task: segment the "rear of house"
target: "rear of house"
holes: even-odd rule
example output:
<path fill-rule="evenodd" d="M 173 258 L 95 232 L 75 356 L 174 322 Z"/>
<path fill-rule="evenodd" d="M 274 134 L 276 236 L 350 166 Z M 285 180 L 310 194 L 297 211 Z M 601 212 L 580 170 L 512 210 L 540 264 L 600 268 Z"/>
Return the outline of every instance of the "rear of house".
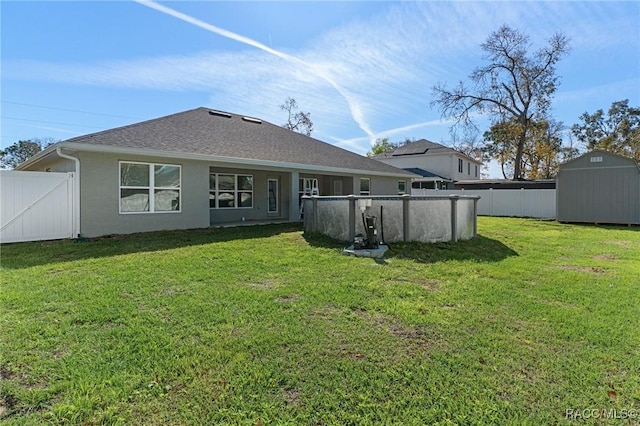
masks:
<path fill-rule="evenodd" d="M 563 222 L 577 222 L 623 224 L 640 224 L 640 167 L 633 159 L 624 157 L 604 151 L 594 151 L 561 165 L 557 177 L 557 220 Z"/>
<path fill-rule="evenodd" d="M 48 148 L 20 166 L 19 170 L 76 172 L 80 233 L 83 237 L 174 229 L 200 228 L 217 225 L 263 222 L 296 221 L 300 219 L 300 200 L 305 191 L 320 195 L 382 195 L 397 194 L 415 175 L 259 119 L 205 108 L 197 109 L 63 141 Z"/>

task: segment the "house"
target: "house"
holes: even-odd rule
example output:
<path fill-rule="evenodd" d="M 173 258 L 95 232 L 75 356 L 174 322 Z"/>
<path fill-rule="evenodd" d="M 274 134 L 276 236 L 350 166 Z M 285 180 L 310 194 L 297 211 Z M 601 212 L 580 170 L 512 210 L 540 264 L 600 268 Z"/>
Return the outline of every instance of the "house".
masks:
<path fill-rule="evenodd" d="M 76 214 L 79 219 L 79 232 L 83 237 L 174 229 L 186 229 L 247 222 L 300 221 L 300 198 L 305 193 L 323 195 L 379 195 L 396 194 L 416 175 L 256 118 L 205 108 L 191 110 L 126 126 L 65 140 L 49 147 L 19 166 L 16 170 L 31 171 L 74 172 L 78 176 Z"/>
<path fill-rule="evenodd" d="M 372 157 L 379 161 L 411 172 L 422 176 L 412 182 L 412 188 L 425 189 L 453 189 L 453 183 L 462 180 L 479 180 L 482 163 L 452 148 L 424 139 L 407 143 L 391 151 Z"/>
<path fill-rule="evenodd" d="M 556 180 L 557 212 L 557 221 L 564 222 L 608 223 L 615 224 L 640 224 L 640 166 L 634 159 L 621 156 L 606 151 L 596 150 L 564 163 L 560 166 Z"/>

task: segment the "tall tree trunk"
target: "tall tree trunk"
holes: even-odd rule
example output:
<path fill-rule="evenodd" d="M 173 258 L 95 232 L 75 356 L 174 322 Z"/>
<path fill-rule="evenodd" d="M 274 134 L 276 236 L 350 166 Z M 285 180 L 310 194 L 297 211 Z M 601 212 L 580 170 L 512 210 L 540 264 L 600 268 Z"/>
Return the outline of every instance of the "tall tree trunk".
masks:
<path fill-rule="evenodd" d="M 523 154 L 527 136 L 527 125 L 526 108 L 525 111 L 519 118 L 521 128 L 521 132 L 518 140 L 514 168 L 514 174 L 513 181 L 522 179 L 522 162 Z"/>

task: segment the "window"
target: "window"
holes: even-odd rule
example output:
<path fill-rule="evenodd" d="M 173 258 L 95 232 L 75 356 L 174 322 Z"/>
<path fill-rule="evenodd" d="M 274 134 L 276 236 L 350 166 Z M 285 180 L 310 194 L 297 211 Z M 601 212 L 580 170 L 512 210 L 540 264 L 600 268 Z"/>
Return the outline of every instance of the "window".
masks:
<path fill-rule="evenodd" d="M 370 195 L 370 178 L 360 178 L 360 195 Z"/>
<path fill-rule="evenodd" d="M 471 166 L 470 162 L 468 162 L 467 173 L 469 175 L 471 175 L 471 169 L 470 165 Z"/>
<path fill-rule="evenodd" d="M 463 173 L 463 161 L 462 159 L 458 159 L 458 171 L 459 173 Z"/>
<path fill-rule="evenodd" d="M 475 177 L 478 177 L 478 165 L 475 165 Z"/>
<path fill-rule="evenodd" d="M 402 180 L 401 180 L 399 181 L 398 182 L 398 194 L 405 194 L 406 192 L 406 181 Z"/>
<path fill-rule="evenodd" d="M 129 162 L 120 162 L 120 213 L 143 213 L 180 212 L 181 172 L 181 166 L 161 164 Z"/>
<path fill-rule="evenodd" d="M 416 181 L 412 182 L 411 187 L 414 189 L 437 189 L 437 183 L 433 181 Z"/>
<path fill-rule="evenodd" d="M 216 173 L 210 173 L 210 208 L 214 209 L 218 208 L 222 209 L 229 208 L 253 208 L 253 175 L 248 175 Z"/>

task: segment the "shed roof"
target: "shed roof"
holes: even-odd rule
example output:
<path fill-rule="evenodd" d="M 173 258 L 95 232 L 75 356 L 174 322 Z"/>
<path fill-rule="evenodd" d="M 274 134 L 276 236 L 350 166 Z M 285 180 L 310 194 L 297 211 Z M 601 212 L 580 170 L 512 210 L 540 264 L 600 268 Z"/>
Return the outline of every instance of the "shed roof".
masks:
<path fill-rule="evenodd" d="M 560 173 L 564 170 L 568 170 L 588 168 L 605 168 L 625 166 L 636 167 L 640 168 L 640 164 L 636 162 L 633 158 L 623 156 L 607 151 L 596 149 L 566 162 L 560 165 L 559 172 Z"/>

